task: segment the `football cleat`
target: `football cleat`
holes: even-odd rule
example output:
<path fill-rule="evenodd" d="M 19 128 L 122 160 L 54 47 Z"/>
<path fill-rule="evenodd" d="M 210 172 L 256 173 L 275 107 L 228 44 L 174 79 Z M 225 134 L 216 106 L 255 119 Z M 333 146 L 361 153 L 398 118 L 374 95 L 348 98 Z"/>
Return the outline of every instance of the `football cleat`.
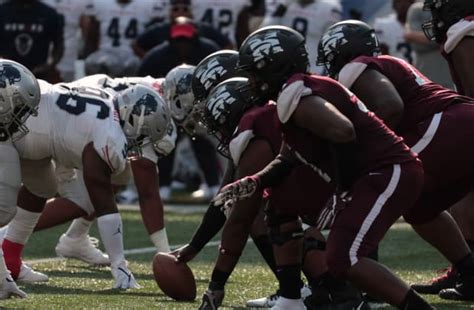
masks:
<path fill-rule="evenodd" d="M 18 282 L 28 283 L 32 284 L 33 283 L 44 282 L 48 282 L 49 281 L 49 277 L 45 274 L 41 273 L 34 270 L 26 264 L 22 263 L 21 267 L 20 272 L 17 279 Z"/>
<path fill-rule="evenodd" d="M 97 265 L 101 266 L 106 265 L 110 265 L 110 261 L 108 255 L 104 253 L 99 249 L 97 247 L 99 243 L 98 239 L 85 235 L 78 238 L 71 238 L 64 234 L 60 238 L 58 243 L 55 249 L 57 255 L 61 257 L 78 259 L 92 265 Z"/>
<path fill-rule="evenodd" d="M 209 201 L 216 195 L 220 188 L 219 186 L 212 186 L 210 187 L 205 184 L 202 184 L 199 189 L 195 191 L 191 194 L 192 198 L 198 200 L 202 200 Z"/>
<path fill-rule="evenodd" d="M 439 296 L 443 299 L 453 300 L 470 301 L 474 301 L 474 276 L 467 276 L 460 275 L 456 284 L 454 288 L 450 288 L 444 289 L 439 292 Z"/>
<path fill-rule="evenodd" d="M 13 279 L 9 273 L 3 280 L 3 282 L 1 286 L 0 287 L 0 300 L 2 299 L 6 299 L 12 297 L 26 298 L 28 296 L 25 292 L 18 288 L 18 287 Z"/>
<path fill-rule="evenodd" d="M 115 280 L 115 283 L 114 288 L 119 289 L 136 289 L 140 288 L 140 286 L 136 281 L 133 275 L 127 266 L 127 262 L 123 261 L 116 266 L 112 266 L 112 274 Z"/>
<path fill-rule="evenodd" d="M 250 308 L 269 308 L 273 307 L 276 303 L 279 297 L 278 292 L 269 296 L 251 300 L 247 301 L 246 306 Z M 304 285 L 301 289 L 301 296 L 303 300 L 308 297 L 312 294 L 310 287 L 306 285 Z"/>
<path fill-rule="evenodd" d="M 411 285 L 412 289 L 421 294 L 438 294 L 441 290 L 451 288 L 455 288 L 458 279 L 458 275 L 456 271 L 450 266 L 447 271 L 438 277 L 432 279 L 429 283 L 423 284 L 415 284 Z"/>
<path fill-rule="evenodd" d="M 270 309 L 275 310 L 289 310 L 287 309 L 296 310 L 305 310 L 307 309 L 302 299 L 298 299 L 294 300 L 295 299 L 288 299 L 283 297 L 279 297 L 275 305 Z"/>
<path fill-rule="evenodd" d="M 223 290 L 215 290 L 213 291 L 209 290 L 205 290 L 207 291 L 203 294 L 202 301 L 202 302 L 198 309 L 201 310 L 214 310 L 221 306 L 225 295 L 225 291 Z"/>

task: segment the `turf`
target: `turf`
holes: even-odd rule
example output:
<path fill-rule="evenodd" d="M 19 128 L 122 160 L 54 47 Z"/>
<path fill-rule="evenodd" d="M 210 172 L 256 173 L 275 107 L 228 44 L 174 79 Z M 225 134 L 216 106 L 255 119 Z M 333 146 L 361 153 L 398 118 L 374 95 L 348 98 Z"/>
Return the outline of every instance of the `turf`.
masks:
<path fill-rule="evenodd" d="M 0 307 L 7 308 L 38 309 L 196 309 L 199 304 L 200 296 L 206 288 L 216 254 L 216 245 L 204 249 L 201 253 L 190 265 L 194 272 L 197 281 L 198 297 L 194 303 L 178 303 L 167 297 L 157 288 L 152 275 L 151 268 L 152 253 L 126 256 L 135 275 L 142 288 L 138 290 L 122 291 L 110 289 L 113 283 L 109 269 L 92 267 L 75 260 L 64 260 L 34 264 L 34 268 L 50 275 L 50 281 L 45 284 L 21 286 L 30 295 L 26 300 L 14 299 L 0 301 Z M 435 270 L 446 266 L 444 259 L 417 237 L 407 224 L 396 224 L 390 231 L 381 246 L 381 260 L 394 270 L 407 281 L 411 283 L 431 279 Z M 253 244 L 249 243 L 236 270 L 231 277 L 227 286 L 224 308 L 238 308 L 244 306 L 246 300 L 267 295 L 275 291 L 277 285 L 270 272 L 266 269 Z M 25 251 L 25 259 L 49 258 L 54 256 L 54 247 L 58 238 L 67 226 L 63 226 L 43 232 L 34 233 Z M 201 215 L 197 214 L 183 215 L 167 213 L 166 222 L 170 243 L 174 245 L 185 243 L 199 223 Z M 141 222 L 140 214 L 135 212 L 123 212 L 125 249 L 150 247 L 151 244 Z M 449 302 L 444 301 L 435 296 L 427 296 L 428 300 L 439 309 L 467 309 L 473 307 L 467 303 Z M 98 236 L 95 226 L 91 235 Z"/>

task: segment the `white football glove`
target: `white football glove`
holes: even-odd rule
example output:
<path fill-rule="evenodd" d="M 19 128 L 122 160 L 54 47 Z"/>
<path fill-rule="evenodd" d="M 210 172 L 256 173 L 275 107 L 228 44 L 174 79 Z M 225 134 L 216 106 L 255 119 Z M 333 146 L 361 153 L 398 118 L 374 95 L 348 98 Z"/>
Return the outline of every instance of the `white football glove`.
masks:
<path fill-rule="evenodd" d="M 0 287 L 0 299 L 6 299 L 12 297 L 27 298 L 27 294 L 25 292 L 18 288 L 18 287 L 13 279 L 9 273 L 8 275 L 4 277 L 3 282 Z"/>
<path fill-rule="evenodd" d="M 254 176 L 249 176 L 238 180 L 223 187 L 215 197 L 213 200 L 214 206 L 220 206 L 227 217 L 230 212 L 231 208 L 239 201 L 251 197 L 255 193 L 258 188 L 260 183 L 258 178 Z"/>
<path fill-rule="evenodd" d="M 112 273 L 114 277 L 115 281 L 115 283 L 114 288 L 119 289 L 135 289 L 140 288 L 140 286 L 136 281 L 133 275 L 129 269 L 128 270 L 127 264 L 128 263 L 124 262 L 116 266 L 117 267 L 112 267 Z"/>

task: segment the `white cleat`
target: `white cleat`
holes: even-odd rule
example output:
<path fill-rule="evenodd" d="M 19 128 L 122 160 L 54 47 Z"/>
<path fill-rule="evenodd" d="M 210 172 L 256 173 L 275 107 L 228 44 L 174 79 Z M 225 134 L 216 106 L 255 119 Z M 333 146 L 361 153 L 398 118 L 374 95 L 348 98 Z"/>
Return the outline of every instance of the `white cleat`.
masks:
<path fill-rule="evenodd" d="M 250 308 L 270 308 L 274 306 L 277 302 L 277 301 L 280 296 L 276 293 L 269 296 L 256 299 L 250 300 L 247 301 L 246 306 Z M 301 295 L 303 300 L 312 294 L 310 287 L 305 284 L 301 289 Z"/>
<path fill-rule="evenodd" d="M 191 194 L 192 198 L 202 200 L 211 200 L 216 195 L 220 188 L 219 186 L 212 186 L 210 187 L 205 184 L 202 184 L 199 189 L 195 191 Z"/>
<path fill-rule="evenodd" d="M 117 267 L 112 266 L 112 274 L 115 280 L 115 283 L 114 288 L 119 289 L 136 289 L 140 288 L 140 286 L 136 281 L 133 275 L 127 266 L 127 262 L 125 261 L 120 263 L 116 266 Z"/>
<path fill-rule="evenodd" d="M 34 270 L 29 266 L 23 263 L 22 263 L 19 275 L 18 276 L 17 281 L 20 282 L 32 284 L 32 283 L 47 282 L 49 281 L 49 277 L 45 274 L 38 272 Z"/>
<path fill-rule="evenodd" d="M 55 249 L 57 255 L 61 257 L 72 258 L 80 260 L 92 265 L 104 266 L 105 265 L 110 265 L 110 261 L 108 255 L 102 252 L 98 247 L 99 242 L 97 238 L 90 237 L 89 235 L 85 235 L 81 237 L 77 238 L 71 238 L 64 234 L 60 238 L 58 243 Z"/>
<path fill-rule="evenodd" d="M 307 309 L 302 299 L 296 299 L 298 300 L 283 298 L 285 297 L 279 297 L 275 305 L 270 309 L 275 310 L 305 310 Z"/>
<path fill-rule="evenodd" d="M 3 281 L 0 286 L 0 300 L 3 299 L 7 299 L 11 297 L 27 298 L 27 294 L 25 292 L 18 288 L 18 287 L 13 279 L 9 273 L 3 280 Z"/>

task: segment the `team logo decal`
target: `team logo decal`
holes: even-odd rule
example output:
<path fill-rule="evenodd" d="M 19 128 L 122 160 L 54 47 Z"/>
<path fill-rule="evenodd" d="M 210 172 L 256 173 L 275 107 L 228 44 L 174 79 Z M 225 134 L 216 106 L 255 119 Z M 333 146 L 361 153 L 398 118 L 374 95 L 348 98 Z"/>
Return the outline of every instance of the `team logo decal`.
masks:
<path fill-rule="evenodd" d="M 223 112 L 226 110 L 225 108 L 237 100 L 231 96 L 231 94 L 227 91 L 225 87 L 218 90 L 208 101 L 208 110 L 210 111 L 213 118 L 216 121 L 220 124 L 223 124 L 226 120 Z"/>
<path fill-rule="evenodd" d="M 24 56 L 28 54 L 31 50 L 34 41 L 32 37 L 28 34 L 23 33 L 17 36 L 14 41 L 17 52 L 22 56 Z"/>
<path fill-rule="evenodd" d="M 176 88 L 176 95 L 184 95 L 191 92 L 191 85 L 192 75 L 190 74 L 186 74 L 186 75 L 181 77 L 178 81 Z"/>
<path fill-rule="evenodd" d="M 324 49 L 324 54 L 329 57 L 331 55 L 333 55 L 333 53 L 337 48 L 339 46 L 346 44 L 348 41 L 345 39 L 344 34 L 342 30 L 342 26 L 332 30 L 330 33 L 322 38 L 322 45 Z M 327 59 L 330 61 L 333 59 Z"/>
<path fill-rule="evenodd" d="M 21 75 L 20 71 L 10 64 L 2 64 L 4 65 L 0 65 L 0 86 L 1 88 L 5 88 L 7 86 L 7 82 L 11 85 L 16 83 L 17 82 L 21 81 Z"/>
<path fill-rule="evenodd" d="M 228 71 L 216 60 L 218 59 L 213 59 L 208 63 L 206 67 L 200 69 L 196 72 L 196 76 L 203 85 L 206 90 L 206 91 L 210 89 L 217 79 L 224 75 Z"/>
<path fill-rule="evenodd" d="M 142 110 L 144 107 L 144 115 L 149 115 L 154 112 L 157 111 L 158 105 L 158 103 L 154 97 L 150 94 L 145 94 L 137 101 L 133 108 L 132 113 L 133 114 L 137 115 L 141 115 L 142 114 Z"/>
<path fill-rule="evenodd" d="M 257 37 L 250 40 L 248 44 L 249 44 L 253 52 L 252 53 L 255 61 L 257 62 L 261 60 L 266 56 L 271 55 L 278 53 L 283 52 L 283 50 L 277 36 L 277 32 L 271 32 L 266 34 L 263 39 Z"/>

